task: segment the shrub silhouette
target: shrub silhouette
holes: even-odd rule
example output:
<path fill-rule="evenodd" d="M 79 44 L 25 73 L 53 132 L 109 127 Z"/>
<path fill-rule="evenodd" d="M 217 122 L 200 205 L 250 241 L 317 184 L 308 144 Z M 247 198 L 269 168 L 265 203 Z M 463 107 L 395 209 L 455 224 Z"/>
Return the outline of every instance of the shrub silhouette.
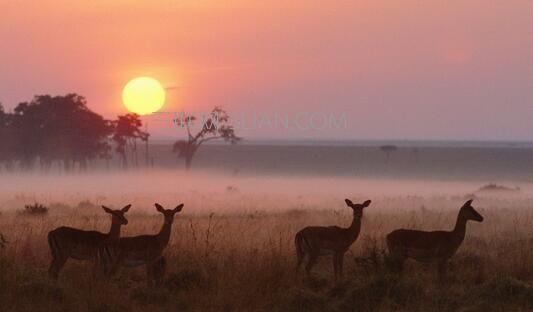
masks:
<path fill-rule="evenodd" d="M 26 215 L 47 215 L 49 210 L 49 208 L 39 203 L 35 203 L 32 205 L 27 205 L 23 208 L 25 209 L 21 211 L 21 214 Z"/>

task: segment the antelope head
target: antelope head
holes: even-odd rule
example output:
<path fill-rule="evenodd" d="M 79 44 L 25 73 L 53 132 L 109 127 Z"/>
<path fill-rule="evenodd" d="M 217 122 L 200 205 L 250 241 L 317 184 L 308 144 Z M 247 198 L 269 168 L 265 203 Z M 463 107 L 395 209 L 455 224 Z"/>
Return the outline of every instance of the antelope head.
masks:
<path fill-rule="evenodd" d="M 123 209 L 115 210 L 111 209 L 105 206 L 101 206 L 106 213 L 111 214 L 112 218 L 112 222 L 115 223 L 123 225 L 127 225 L 129 221 L 125 218 L 124 214 L 131 208 L 131 204 L 129 204 L 122 208 Z"/>
<path fill-rule="evenodd" d="M 181 204 L 176 207 L 177 208 L 171 209 L 167 209 L 163 208 L 160 204 L 156 203 L 155 206 L 158 212 L 162 213 L 164 216 L 164 220 L 165 224 L 171 225 L 173 222 L 175 214 L 181 211 L 184 205 L 185 204 Z"/>
<path fill-rule="evenodd" d="M 471 206 L 473 200 L 468 200 L 461 208 L 460 213 L 461 217 L 462 217 L 467 220 L 471 220 L 479 222 L 482 222 L 484 218 Z"/>
<path fill-rule="evenodd" d="M 367 200 L 364 202 L 360 204 L 355 204 L 349 199 L 345 199 L 346 204 L 351 208 L 352 208 L 354 217 L 356 217 L 361 218 L 363 213 L 363 209 L 369 206 L 371 202 L 371 200 Z"/>

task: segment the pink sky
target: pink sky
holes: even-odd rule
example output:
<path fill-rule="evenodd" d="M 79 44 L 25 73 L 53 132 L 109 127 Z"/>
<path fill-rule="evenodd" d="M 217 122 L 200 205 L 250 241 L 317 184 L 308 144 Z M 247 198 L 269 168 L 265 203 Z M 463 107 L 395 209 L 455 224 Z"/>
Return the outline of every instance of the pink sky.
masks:
<path fill-rule="evenodd" d="M 30 100 L 34 94 L 61 94 L 76 92 L 86 96 L 92 109 L 109 118 L 126 112 L 120 101 L 121 89 L 130 78 L 142 75 L 152 76 L 170 88 L 165 111 L 204 111 L 220 104 L 231 113 L 240 115 L 263 114 L 347 114 L 347 129 L 327 129 L 312 131 L 296 129 L 243 129 L 241 135 L 247 138 L 427 139 L 531 140 L 533 133 L 533 1 L 323 1 L 305 0 L 284 1 L 216 0 L 174 1 L 75 1 L 21 1 L 2 1 L 0 23 L 0 100 L 9 110 L 19 102 Z M 175 128 L 153 125 L 153 131 L 160 137 L 174 136 Z"/>

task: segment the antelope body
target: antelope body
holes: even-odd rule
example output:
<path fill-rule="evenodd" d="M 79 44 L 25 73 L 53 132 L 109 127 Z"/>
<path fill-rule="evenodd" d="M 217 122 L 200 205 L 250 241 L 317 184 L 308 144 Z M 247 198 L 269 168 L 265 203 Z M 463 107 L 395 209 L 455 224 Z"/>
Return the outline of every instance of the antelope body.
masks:
<path fill-rule="evenodd" d="M 128 222 L 124 215 L 130 208 L 131 204 L 119 210 L 115 210 L 102 206 L 105 212 L 112 216 L 111 225 L 110 229 L 108 233 L 103 233 L 96 231 L 86 231 L 69 227 L 60 227 L 48 233 L 48 241 L 52 256 L 52 259 L 49 270 L 49 274 L 53 279 L 57 279 L 60 272 L 66 261 L 70 258 L 78 260 L 94 260 L 96 256 L 98 248 L 106 242 L 115 240 L 120 237 L 120 230 L 122 225 L 126 225 Z"/>
<path fill-rule="evenodd" d="M 361 204 L 355 204 L 350 200 L 346 198 L 345 202 L 353 211 L 353 217 L 352 224 L 347 228 L 343 228 L 336 226 L 323 227 L 321 226 L 315 226 L 307 227 L 298 232 L 295 237 L 295 241 L 297 260 L 297 271 L 307 257 L 306 271 L 309 275 L 319 256 L 333 255 L 334 275 L 336 280 L 338 276 L 342 276 L 343 268 L 343 258 L 345 253 L 349 248 L 357 239 L 359 235 L 361 227 L 361 220 L 364 208 L 368 207 L 372 201 L 368 200 Z"/>
<path fill-rule="evenodd" d="M 175 214 L 181 211 L 184 205 L 182 203 L 173 209 L 164 209 L 160 204 L 155 204 L 157 210 L 164 215 L 164 223 L 159 233 L 154 235 L 143 235 L 131 237 L 123 237 L 113 242 L 104 245 L 99 249 L 98 254 L 104 267 L 105 272 L 110 275 L 114 274 L 119 267 L 133 267 L 146 265 L 148 281 L 149 285 L 160 283 L 164 274 L 166 266 L 166 261 L 162 254 L 168 243 L 170 238 L 171 230 Z"/>
<path fill-rule="evenodd" d="M 483 222 L 483 218 L 471 205 L 473 200 L 468 200 L 461 208 L 458 215 L 455 227 L 452 231 L 425 231 L 401 229 L 393 231 L 386 236 L 387 245 L 391 256 L 398 269 L 402 271 L 404 262 L 407 258 L 411 258 L 420 262 L 437 262 L 439 266 L 439 273 L 442 278 L 445 273 L 448 260 L 453 256 L 461 245 L 465 237 L 467 220 L 473 220 L 479 222 Z"/>

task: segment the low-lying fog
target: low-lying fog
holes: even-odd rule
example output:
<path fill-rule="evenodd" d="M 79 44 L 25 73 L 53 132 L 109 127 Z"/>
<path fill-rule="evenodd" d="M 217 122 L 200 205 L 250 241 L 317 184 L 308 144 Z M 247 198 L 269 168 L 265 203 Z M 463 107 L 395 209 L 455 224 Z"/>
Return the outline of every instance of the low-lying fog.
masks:
<path fill-rule="evenodd" d="M 471 196 L 481 187 L 493 181 L 478 182 L 378 179 L 363 179 L 342 177 L 276 176 L 272 175 L 252 176 L 235 176 L 205 171 L 186 172 L 175 170 L 151 170 L 116 173 L 92 173 L 65 175 L 15 174 L 5 174 L 0 177 L 0 211 L 19 210 L 26 204 L 37 202 L 47 205 L 59 204 L 74 207 L 85 201 L 95 205 L 122 206 L 128 203 L 133 203 L 137 212 L 144 211 L 152 212 L 153 204 L 157 202 L 169 207 L 182 202 L 188 207 L 188 213 L 196 213 L 259 210 L 273 211 L 283 209 L 312 207 L 317 208 L 337 202 L 342 206 L 342 200 L 347 197 L 356 200 L 397 197 L 419 196 L 424 197 L 455 196 L 460 198 Z M 496 181 L 502 185 L 513 188 L 518 186 L 521 190 L 514 195 L 528 196 L 533 189 L 531 184 L 523 182 L 519 183 Z"/>

